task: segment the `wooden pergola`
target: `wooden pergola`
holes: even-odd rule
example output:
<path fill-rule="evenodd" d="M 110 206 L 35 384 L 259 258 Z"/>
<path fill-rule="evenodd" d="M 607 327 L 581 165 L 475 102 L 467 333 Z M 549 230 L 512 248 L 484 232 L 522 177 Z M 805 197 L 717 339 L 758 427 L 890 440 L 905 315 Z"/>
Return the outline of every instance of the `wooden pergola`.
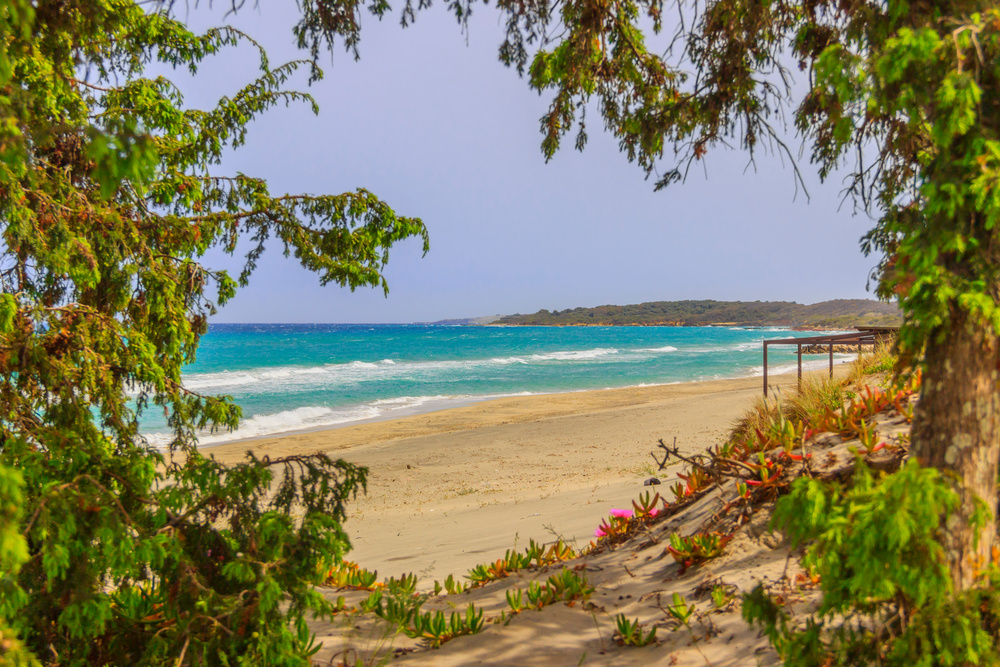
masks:
<path fill-rule="evenodd" d="M 833 377 L 833 357 L 835 345 L 856 345 L 860 356 L 863 345 L 873 345 L 894 335 L 899 328 L 893 327 L 859 327 L 856 333 L 824 335 L 796 338 L 775 339 L 763 341 L 763 390 L 765 398 L 768 393 L 768 345 L 797 345 L 798 380 L 801 384 L 802 370 L 802 352 L 803 346 L 824 345 L 829 347 L 829 374 Z"/>

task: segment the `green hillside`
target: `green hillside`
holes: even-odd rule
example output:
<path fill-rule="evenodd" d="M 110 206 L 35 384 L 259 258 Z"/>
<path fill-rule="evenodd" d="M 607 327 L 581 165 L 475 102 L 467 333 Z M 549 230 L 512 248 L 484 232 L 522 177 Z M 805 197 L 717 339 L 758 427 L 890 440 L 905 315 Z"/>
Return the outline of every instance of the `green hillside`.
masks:
<path fill-rule="evenodd" d="M 897 304 L 855 298 L 855 300 L 832 300 L 804 306 L 794 302 L 730 302 L 709 300 L 691 301 L 664 301 L 622 306 L 609 305 L 592 308 L 579 308 L 556 311 L 543 310 L 531 315 L 512 315 L 499 318 L 494 324 L 523 325 L 535 325 L 704 326 L 709 325 L 810 327 L 835 329 L 859 326 L 898 326 L 901 318 Z"/>

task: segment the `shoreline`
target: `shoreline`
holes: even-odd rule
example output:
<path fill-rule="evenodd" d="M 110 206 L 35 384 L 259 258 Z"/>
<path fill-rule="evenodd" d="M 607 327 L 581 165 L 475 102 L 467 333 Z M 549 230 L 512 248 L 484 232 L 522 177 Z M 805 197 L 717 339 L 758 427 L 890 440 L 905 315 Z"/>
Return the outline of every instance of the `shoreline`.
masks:
<path fill-rule="evenodd" d="M 401 420 L 455 410 L 508 399 L 514 399 L 584 394 L 592 392 L 621 391 L 651 389 L 674 386 L 734 382 L 756 382 L 762 390 L 763 375 L 754 375 L 720 378 L 685 380 L 651 384 L 628 385 L 621 387 L 609 387 L 565 390 L 549 392 L 502 394 L 488 394 L 477 396 L 434 397 L 428 404 L 437 406 L 423 411 L 420 406 L 414 406 L 372 417 L 338 423 L 312 426 L 200 444 L 201 449 L 214 451 L 221 447 L 320 433 Z M 822 372 L 819 366 L 827 363 L 826 358 L 803 360 L 803 375 Z M 793 365 L 778 365 L 781 370 L 769 371 L 769 379 L 790 376 L 797 370 Z M 856 356 L 851 353 L 849 360 L 844 353 L 837 353 L 839 358 L 835 359 L 834 370 L 851 362 Z M 776 385 L 772 380 L 768 385 Z M 809 356 L 820 357 L 816 354 Z M 806 366 L 811 362 L 812 367 Z"/>
<path fill-rule="evenodd" d="M 446 408 L 399 417 L 379 418 L 329 427 L 319 427 L 215 443 L 199 447 L 221 459 L 229 460 L 237 450 L 240 456 L 248 449 L 261 452 L 274 448 L 302 450 L 310 447 L 317 451 L 345 451 L 377 443 L 556 418 L 644 405 L 685 396 L 698 396 L 731 393 L 762 394 L 762 377 L 749 377 L 705 380 L 649 385 L 508 396 L 480 400 L 468 405 Z M 786 389 L 797 383 L 793 373 L 780 373 L 768 385 Z M 822 372 L 814 370 L 804 373 L 804 377 Z"/>

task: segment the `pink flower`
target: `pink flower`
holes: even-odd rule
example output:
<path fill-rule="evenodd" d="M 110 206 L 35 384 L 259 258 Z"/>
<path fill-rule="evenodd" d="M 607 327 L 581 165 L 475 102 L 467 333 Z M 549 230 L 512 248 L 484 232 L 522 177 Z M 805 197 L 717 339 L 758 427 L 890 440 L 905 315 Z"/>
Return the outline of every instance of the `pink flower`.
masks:
<path fill-rule="evenodd" d="M 604 531 L 599 527 L 595 530 L 594 535 L 599 538 L 603 537 L 606 535 L 605 531 Z"/>
<path fill-rule="evenodd" d="M 632 518 L 633 514 L 632 510 L 620 509 L 613 509 L 609 512 L 612 517 L 623 518 Z"/>

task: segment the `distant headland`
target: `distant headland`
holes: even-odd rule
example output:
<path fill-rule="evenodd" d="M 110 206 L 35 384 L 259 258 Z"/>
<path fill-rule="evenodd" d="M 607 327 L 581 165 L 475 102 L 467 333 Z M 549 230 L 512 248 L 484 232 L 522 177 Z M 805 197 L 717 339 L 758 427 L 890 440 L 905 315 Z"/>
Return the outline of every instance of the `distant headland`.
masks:
<path fill-rule="evenodd" d="M 902 319 L 897 304 L 864 299 L 838 299 L 808 305 L 783 301 L 750 302 L 703 300 L 663 301 L 621 306 L 612 305 L 551 311 L 544 309 L 529 315 L 520 314 L 447 321 L 456 324 L 530 325 L 539 326 L 736 326 L 765 327 L 776 326 L 807 329 L 840 329 L 861 326 L 898 326 Z"/>

